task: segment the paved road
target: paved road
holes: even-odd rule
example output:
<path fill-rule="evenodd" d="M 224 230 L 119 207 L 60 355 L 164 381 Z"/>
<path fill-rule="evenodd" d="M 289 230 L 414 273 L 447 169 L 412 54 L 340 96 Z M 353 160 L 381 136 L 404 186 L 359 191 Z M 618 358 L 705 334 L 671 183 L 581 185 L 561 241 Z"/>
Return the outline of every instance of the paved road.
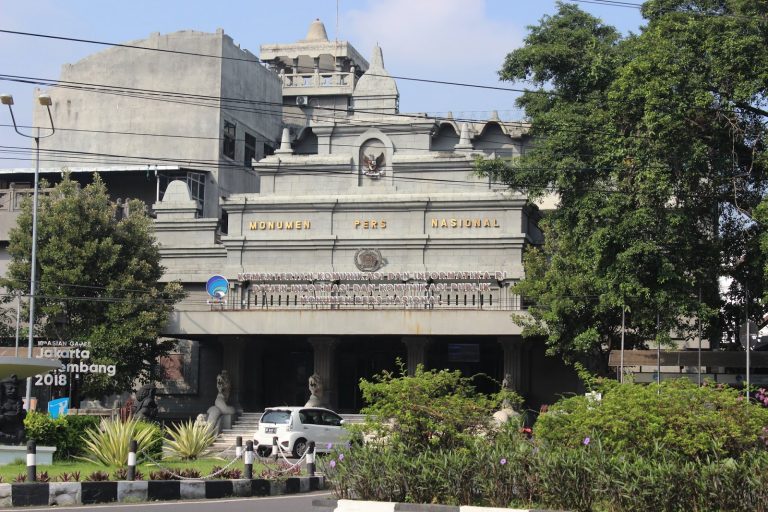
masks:
<path fill-rule="evenodd" d="M 4 508 L 0 510 L 13 510 L 17 512 L 21 510 L 67 512 L 83 512 L 87 510 L 97 510 L 101 512 L 212 512 L 312 512 L 312 500 L 330 497 L 330 493 L 326 491 L 317 492 L 295 495 L 249 498 L 237 498 L 218 500 L 179 501 L 165 502 L 148 502 L 133 504 L 120 504 L 88 505 L 68 507 L 29 507 L 12 509 Z"/>

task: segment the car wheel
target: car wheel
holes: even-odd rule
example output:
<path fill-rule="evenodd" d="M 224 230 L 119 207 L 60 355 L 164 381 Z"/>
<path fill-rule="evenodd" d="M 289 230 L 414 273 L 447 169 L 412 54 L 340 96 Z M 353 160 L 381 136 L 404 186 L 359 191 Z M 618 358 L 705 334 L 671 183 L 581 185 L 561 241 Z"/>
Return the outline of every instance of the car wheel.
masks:
<path fill-rule="evenodd" d="M 257 454 L 261 457 L 266 457 L 270 455 L 271 453 L 271 447 L 262 446 L 258 446 L 256 449 Z"/>
<path fill-rule="evenodd" d="M 293 456 L 296 458 L 301 458 L 308 449 L 308 445 L 307 440 L 303 438 L 300 438 L 295 441 L 293 448 Z"/>

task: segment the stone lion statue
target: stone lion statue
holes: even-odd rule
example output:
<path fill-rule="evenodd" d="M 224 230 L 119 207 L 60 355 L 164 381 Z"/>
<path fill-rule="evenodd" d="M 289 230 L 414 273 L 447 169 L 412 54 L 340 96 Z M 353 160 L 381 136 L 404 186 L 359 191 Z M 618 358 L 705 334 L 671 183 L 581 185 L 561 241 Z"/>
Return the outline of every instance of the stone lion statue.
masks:
<path fill-rule="evenodd" d="M 151 421 L 156 418 L 158 411 L 158 407 L 155 401 L 156 389 L 155 385 L 151 383 L 142 386 L 136 393 L 136 401 L 133 407 L 133 416 L 138 419 Z"/>
<path fill-rule="evenodd" d="M 324 389 L 322 379 L 319 375 L 315 373 L 310 376 L 308 380 L 308 386 L 310 393 L 309 400 L 306 402 L 305 407 L 322 407 L 327 408 L 324 395 Z"/>
<path fill-rule="evenodd" d="M 510 400 L 504 397 L 501 409 L 493 414 L 493 424 L 498 427 L 509 422 L 511 420 L 517 420 L 519 417 L 519 413 L 515 411 Z M 511 374 L 507 373 L 505 375 L 501 386 L 502 390 L 513 391 L 513 379 Z"/>
<path fill-rule="evenodd" d="M 218 393 L 214 403 L 207 411 L 207 422 L 210 430 L 216 434 L 220 433 L 222 429 L 231 427 L 233 417 L 236 412 L 235 407 L 228 404 L 231 391 L 231 381 L 227 370 L 223 370 L 217 377 L 216 381 Z"/>

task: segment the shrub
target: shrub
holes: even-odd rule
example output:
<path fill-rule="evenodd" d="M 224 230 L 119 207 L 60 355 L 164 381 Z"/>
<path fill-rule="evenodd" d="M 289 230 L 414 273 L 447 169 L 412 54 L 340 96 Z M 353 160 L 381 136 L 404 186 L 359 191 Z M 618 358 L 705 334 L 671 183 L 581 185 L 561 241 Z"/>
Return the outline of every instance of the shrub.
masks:
<path fill-rule="evenodd" d="M 202 475 L 200 471 L 194 468 L 187 468 L 179 472 L 179 475 L 187 479 L 199 479 L 203 476 Z"/>
<path fill-rule="evenodd" d="M 117 469 L 113 474 L 114 478 L 117 480 L 127 480 L 128 476 L 128 470 L 125 466 Z M 139 469 L 135 469 L 134 480 L 143 480 L 144 476 Z"/>
<path fill-rule="evenodd" d="M 757 405 L 744 403 L 737 390 L 713 385 L 698 386 L 684 378 L 650 385 L 626 384 L 604 391 L 601 402 L 582 396 L 571 397 L 560 401 L 539 417 L 534 431 L 542 446 L 555 447 L 577 447 L 585 437 L 600 438 L 607 453 L 630 453 L 648 455 L 659 452 L 690 457 L 737 457 L 744 451 L 759 446 L 762 429 L 768 424 L 768 410 Z"/>
<path fill-rule="evenodd" d="M 72 472 L 63 472 L 58 476 L 58 480 L 62 482 L 79 482 L 81 478 L 81 475 L 79 471 L 74 471 Z"/>
<path fill-rule="evenodd" d="M 104 471 L 95 471 L 88 475 L 85 480 L 90 482 L 109 481 L 109 474 Z"/>
<path fill-rule="evenodd" d="M 184 460 L 193 460 L 207 453 L 208 449 L 216 439 L 216 436 L 207 425 L 200 425 L 190 420 L 173 426 L 168 429 L 167 433 L 170 438 L 165 443 L 164 450 L 167 455 Z"/>
<path fill-rule="evenodd" d="M 242 478 L 242 470 L 234 468 L 235 469 L 228 469 L 221 471 L 223 468 L 220 466 L 215 466 L 211 469 L 211 473 L 218 473 L 215 478 L 224 479 L 238 479 Z M 222 471 L 219 473 L 217 472 Z"/>
<path fill-rule="evenodd" d="M 149 480 L 177 480 L 176 476 L 171 471 L 164 469 L 159 469 L 161 470 L 150 472 L 149 475 Z"/>
<path fill-rule="evenodd" d="M 160 429 L 157 425 L 133 419 L 123 422 L 119 420 L 103 419 L 98 429 L 88 429 L 82 439 L 86 455 L 77 458 L 98 464 L 110 466 L 124 466 L 127 462 L 128 451 L 130 441 L 134 439 L 138 442 L 139 450 L 137 457 L 141 458 L 141 453 L 155 454 L 162 445 L 162 434 Z"/>
<path fill-rule="evenodd" d="M 360 388 L 364 399 L 368 405 L 361 411 L 367 415 L 363 429 L 367 435 L 392 443 L 396 443 L 415 451 L 431 449 L 450 449 L 469 445 L 477 432 L 485 429 L 493 412 L 500 404 L 498 397 L 492 398 L 476 392 L 469 378 L 463 377 L 459 371 L 437 370 L 427 371 L 420 365 L 413 376 L 406 375 L 402 368 L 399 376 L 386 371 L 372 381 L 360 380 Z"/>
<path fill-rule="evenodd" d="M 65 416 L 55 419 L 46 414 L 37 412 L 32 412 L 26 416 L 24 421 L 27 437 L 35 440 L 39 445 L 48 446 L 57 446 L 53 457 L 58 460 L 66 459 L 83 454 L 83 445 L 81 439 L 87 429 L 97 426 L 100 418 L 93 416 Z"/>

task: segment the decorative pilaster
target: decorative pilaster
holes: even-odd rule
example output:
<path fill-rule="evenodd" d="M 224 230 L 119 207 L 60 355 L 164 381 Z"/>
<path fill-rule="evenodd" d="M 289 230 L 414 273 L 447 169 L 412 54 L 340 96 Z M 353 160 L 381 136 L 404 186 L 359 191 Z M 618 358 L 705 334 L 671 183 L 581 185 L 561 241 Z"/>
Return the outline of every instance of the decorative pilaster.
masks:
<path fill-rule="evenodd" d="M 339 339 L 331 337 L 311 337 L 307 340 L 313 348 L 314 354 L 314 373 L 318 374 L 323 381 L 325 400 L 332 409 L 336 408 L 338 404 L 338 394 L 337 390 L 338 376 L 336 369 L 335 359 L 335 350 Z"/>
<path fill-rule="evenodd" d="M 407 336 L 402 338 L 402 342 L 406 345 L 407 353 L 407 371 L 409 376 L 413 376 L 415 374 L 417 366 L 420 364 L 426 366 L 426 349 L 431 341 L 431 339 L 427 337 L 421 337 Z"/>
<path fill-rule="evenodd" d="M 243 388 L 243 379 L 245 367 L 244 347 L 245 341 L 242 337 L 231 337 L 229 338 L 223 338 L 221 342 L 223 350 L 222 366 L 229 374 L 232 387 L 229 400 L 229 404 L 236 408 L 238 415 L 243 411 L 240 398 Z"/>

